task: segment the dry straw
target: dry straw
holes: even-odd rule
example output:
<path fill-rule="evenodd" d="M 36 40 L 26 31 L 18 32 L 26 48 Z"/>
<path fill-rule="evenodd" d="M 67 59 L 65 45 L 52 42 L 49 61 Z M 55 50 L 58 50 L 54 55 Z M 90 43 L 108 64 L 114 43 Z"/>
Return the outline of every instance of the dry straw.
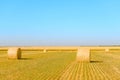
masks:
<path fill-rule="evenodd" d="M 8 51 L 8 59 L 20 59 L 21 57 L 21 49 L 19 48 L 9 48 Z"/>
<path fill-rule="evenodd" d="M 107 48 L 104 50 L 107 52 L 109 52 L 109 49 Z"/>
<path fill-rule="evenodd" d="M 44 49 L 43 52 L 46 53 L 47 51 L 48 50 Z"/>
<path fill-rule="evenodd" d="M 79 48 L 77 54 L 77 61 L 80 62 L 90 62 L 90 49 L 86 48 Z"/>

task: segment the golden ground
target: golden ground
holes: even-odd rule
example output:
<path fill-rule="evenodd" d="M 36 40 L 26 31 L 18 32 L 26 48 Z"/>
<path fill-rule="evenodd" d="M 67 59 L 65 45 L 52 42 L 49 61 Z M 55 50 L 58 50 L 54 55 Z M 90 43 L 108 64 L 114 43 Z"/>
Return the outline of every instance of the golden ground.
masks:
<path fill-rule="evenodd" d="M 0 51 L 0 80 L 120 80 L 120 50 L 118 49 L 110 49 L 110 51 L 109 52 L 105 52 L 105 51 L 101 49 L 102 50 L 92 50 L 91 53 L 91 63 L 79 63 L 75 61 L 76 56 L 76 52 L 64 52 L 61 51 L 57 52 L 49 52 L 45 53 L 38 51 L 22 51 L 22 59 L 20 60 L 8 60 L 7 57 L 7 52 L 5 51 Z"/>

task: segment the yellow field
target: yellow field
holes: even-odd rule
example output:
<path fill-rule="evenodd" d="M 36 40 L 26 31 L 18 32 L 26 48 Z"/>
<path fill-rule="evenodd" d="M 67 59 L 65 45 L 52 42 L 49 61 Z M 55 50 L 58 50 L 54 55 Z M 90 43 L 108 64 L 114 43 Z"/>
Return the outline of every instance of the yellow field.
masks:
<path fill-rule="evenodd" d="M 110 49 L 110 51 L 108 52 L 103 51 L 105 50 L 92 50 L 91 53 L 91 63 L 80 63 L 76 62 L 76 52 L 74 51 L 71 52 L 69 51 L 50 52 L 44 53 L 41 51 L 22 51 L 22 57 L 24 57 L 20 60 L 8 60 L 7 57 L 7 52 L 5 51 L 0 51 L 0 80 L 120 80 L 120 50 L 116 49 Z"/>

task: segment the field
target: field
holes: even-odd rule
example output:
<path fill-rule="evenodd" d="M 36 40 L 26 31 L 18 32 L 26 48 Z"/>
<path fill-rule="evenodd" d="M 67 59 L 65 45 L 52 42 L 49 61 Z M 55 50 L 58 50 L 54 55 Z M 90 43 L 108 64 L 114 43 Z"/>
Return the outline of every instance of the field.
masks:
<path fill-rule="evenodd" d="M 80 63 L 75 61 L 76 57 L 76 53 L 75 51 L 71 52 L 60 51 L 58 52 L 48 52 L 44 53 L 39 51 L 22 51 L 22 59 L 18 60 L 8 60 L 7 57 L 7 52 L 5 51 L 0 51 L 0 80 L 120 80 L 120 50 L 111 49 L 109 52 L 105 52 L 104 50 L 92 50 L 91 53 L 91 63 Z"/>

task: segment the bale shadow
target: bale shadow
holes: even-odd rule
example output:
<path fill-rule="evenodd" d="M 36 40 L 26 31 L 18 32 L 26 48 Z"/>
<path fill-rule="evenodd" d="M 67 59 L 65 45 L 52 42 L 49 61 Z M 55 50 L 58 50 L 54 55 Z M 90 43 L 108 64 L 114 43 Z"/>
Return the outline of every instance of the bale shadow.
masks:
<path fill-rule="evenodd" d="M 18 60 L 32 60 L 34 58 L 21 58 Z"/>
<path fill-rule="evenodd" d="M 90 63 L 103 63 L 103 61 L 90 61 Z"/>

